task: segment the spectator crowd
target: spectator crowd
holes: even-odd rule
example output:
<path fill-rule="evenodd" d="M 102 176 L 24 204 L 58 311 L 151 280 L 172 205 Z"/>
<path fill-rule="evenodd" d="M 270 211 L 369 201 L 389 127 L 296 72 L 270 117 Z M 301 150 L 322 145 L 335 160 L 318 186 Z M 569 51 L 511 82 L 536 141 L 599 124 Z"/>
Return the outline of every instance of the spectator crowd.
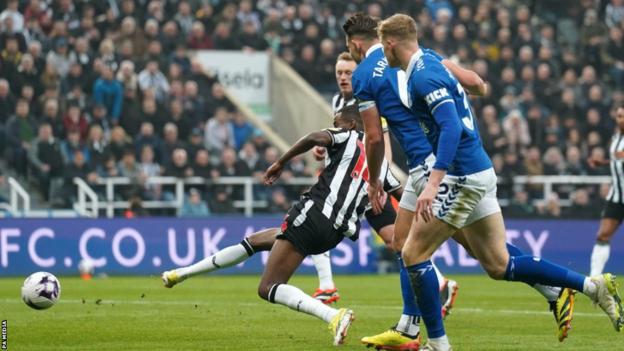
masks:
<path fill-rule="evenodd" d="M 506 0 L 415 0 L 411 1 L 225 0 L 0 0 L 0 136 L 1 155 L 10 170 L 36 186 L 52 206 L 67 207 L 75 191 L 71 178 L 80 177 L 94 185 L 98 178 L 127 175 L 138 183 L 117 195 L 126 200 L 167 199 L 171 191 L 145 182 L 148 177 L 160 175 L 182 177 L 258 176 L 279 154 L 228 100 L 218 79 L 205 72 L 199 62 L 190 58 L 189 51 L 199 49 L 269 51 L 285 60 L 322 94 L 335 91 L 334 62 L 345 46 L 341 23 L 357 10 L 382 18 L 401 11 L 417 19 L 421 44 L 479 73 L 492 87 L 486 97 L 472 99 L 484 144 L 500 177 L 499 197 L 510 199 L 509 214 L 520 216 L 592 216 L 606 188 L 558 186 L 552 197 L 539 206 L 532 206 L 532 200 L 542 195 L 541 185 L 513 186 L 511 180 L 514 175 L 606 175 L 610 170 L 589 168 L 586 159 L 604 157 L 614 126 L 613 107 L 624 102 L 624 0 L 534 1 Z M 191 188 L 183 212 L 192 215 L 235 212 L 232 201 L 242 195 L 236 187 Z M 254 193 L 269 204 L 267 211 L 284 211 L 297 192 L 280 188 L 268 190 L 258 187 Z M 289 171 L 296 176 L 312 175 L 303 160 L 297 160 Z M 562 209 L 559 199 L 570 198 L 573 205 Z"/>

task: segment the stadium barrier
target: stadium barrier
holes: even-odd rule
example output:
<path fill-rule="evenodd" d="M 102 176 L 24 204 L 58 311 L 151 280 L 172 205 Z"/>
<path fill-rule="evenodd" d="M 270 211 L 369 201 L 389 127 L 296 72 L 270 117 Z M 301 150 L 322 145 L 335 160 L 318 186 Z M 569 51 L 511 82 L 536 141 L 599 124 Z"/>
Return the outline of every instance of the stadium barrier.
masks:
<path fill-rule="evenodd" d="M 43 270 L 62 275 L 76 275 L 78 264 L 82 258 L 91 260 L 96 267 L 96 274 L 125 275 L 155 275 L 164 270 L 177 266 L 188 265 L 225 247 L 238 243 L 246 236 L 260 229 L 279 226 L 282 218 L 272 216 L 253 218 L 235 217 L 195 219 L 159 218 L 124 219 L 5 219 L 0 222 L 0 276 L 23 276 L 39 270 Z M 510 220 L 506 222 L 508 240 L 529 254 L 546 258 L 570 268 L 586 273 L 589 269 L 590 255 L 599 221 L 557 220 Z M 388 256 L 392 262 L 394 255 L 379 255 L 382 251 L 373 237 L 369 228 L 365 223 L 358 241 L 344 240 L 332 253 L 333 270 L 338 274 L 375 273 L 382 257 Z M 482 273 L 478 263 L 468 255 L 464 249 L 450 241 L 442 246 L 434 256 L 440 268 L 447 273 Z M 263 252 L 236 266 L 219 271 L 214 274 L 260 274 L 269 254 Z M 606 268 L 616 273 L 624 273 L 624 240 L 616 240 L 612 243 L 610 260 Z M 300 273 L 314 273 L 310 260 L 306 259 Z M 619 238 L 624 234 L 620 228 Z"/>
<path fill-rule="evenodd" d="M 143 201 L 143 207 L 154 209 L 178 209 L 182 207 L 185 194 L 185 186 L 216 185 L 238 185 L 243 187 L 244 198 L 234 200 L 234 207 L 244 210 L 245 217 L 252 217 L 256 208 L 266 208 L 266 202 L 254 198 L 253 186 L 262 184 L 259 180 L 253 177 L 225 177 L 217 179 L 207 179 L 199 177 L 180 178 L 170 177 L 149 177 L 146 184 L 174 185 L 175 189 L 173 200 Z M 74 180 L 78 186 L 77 202 L 73 208 L 82 216 L 98 217 L 99 212 L 98 208 L 103 208 L 107 217 L 112 218 L 115 214 L 115 209 L 127 209 L 127 202 L 115 200 L 115 195 L 118 191 L 120 186 L 138 184 L 136 180 L 125 177 L 110 177 L 97 180 L 98 185 L 104 186 L 104 200 L 99 200 L 98 197 L 89 185 L 79 179 Z M 543 185 L 543 195 L 541 199 L 535 199 L 534 204 L 541 204 L 553 194 L 555 185 L 592 185 L 607 184 L 611 181 L 609 176 L 516 176 L 513 180 L 514 186 L 521 186 L 539 184 Z M 311 177 L 303 177 L 282 180 L 280 184 L 287 186 L 310 186 L 317 180 Z M 560 199 L 560 206 L 569 206 L 572 202 L 568 199 Z M 509 199 L 498 199 L 502 206 L 509 205 Z"/>

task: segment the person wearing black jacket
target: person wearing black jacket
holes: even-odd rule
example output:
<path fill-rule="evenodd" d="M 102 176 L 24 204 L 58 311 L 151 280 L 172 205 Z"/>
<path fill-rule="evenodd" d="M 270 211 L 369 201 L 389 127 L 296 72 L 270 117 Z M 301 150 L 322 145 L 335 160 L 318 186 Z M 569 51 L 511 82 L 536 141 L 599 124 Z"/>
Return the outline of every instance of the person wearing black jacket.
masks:
<path fill-rule="evenodd" d="M 47 123 L 44 123 L 39 126 L 38 137 L 32 141 L 32 145 L 28 153 L 28 159 L 34 174 L 38 180 L 45 199 L 49 201 L 50 189 L 50 184 L 53 179 L 62 177 L 64 164 L 58 140 L 54 137 L 51 125 Z"/>

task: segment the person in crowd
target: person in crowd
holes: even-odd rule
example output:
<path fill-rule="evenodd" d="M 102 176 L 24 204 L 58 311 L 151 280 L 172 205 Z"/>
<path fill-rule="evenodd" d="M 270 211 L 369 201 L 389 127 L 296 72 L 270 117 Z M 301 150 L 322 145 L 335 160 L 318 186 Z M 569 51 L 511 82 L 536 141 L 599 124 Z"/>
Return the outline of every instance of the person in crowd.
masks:
<path fill-rule="evenodd" d="M 14 115 L 11 116 L 7 122 L 5 131 L 7 147 L 6 154 L 7 160 L 20 175 L 26 175 L 27 169 L 27 154 L 37 133 L 35 120 L 30 116 L 30 106 L 26 100 L 21 99 L 17 101 Z"/>
<path fill-rule="evenodd" d="M 51 125 L 46 123 L 39 125 L 38 136 L 32 141 L 32 146 L 28 151 L 28 158 L 34 174 L 38 181 L 45 199 L 49 201 L 50 195 L 50 186 L 53 180 L 60 179 L 63 175 L 64 163 L 60 145 L 58 139 L 54 137 Z"/>
<path fill-rule="evenodd" d="M 198 189 L 192 187 L 189 192 L 188 196 L 185 200 L 183 206 L 180 210 L 178 216 L 186 218 L 205 218 L 211 215 L 207 205 L 202 199 L 201 195 Z"/>

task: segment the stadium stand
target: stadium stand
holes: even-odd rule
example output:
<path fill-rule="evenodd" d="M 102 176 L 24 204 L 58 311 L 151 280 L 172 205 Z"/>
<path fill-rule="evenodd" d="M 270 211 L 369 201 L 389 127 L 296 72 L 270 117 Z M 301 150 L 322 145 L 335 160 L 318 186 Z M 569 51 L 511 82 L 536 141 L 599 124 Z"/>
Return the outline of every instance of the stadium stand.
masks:
<path fill-rule="evenodd" d="M 340 24 L 358 10 L 380 17 L 399 12 L 411 14 L 420 23 L 420 43 L 478 72 L 491 86 L 488 96 L 473 100 L 486 150 L 490 153 L 500 178 L 499 197 L 506 199 L 508 216 L 576 217 L 597 215 L 584 209 L 597 209 L 606 191 L 595 180 L 570 182 L 568 178 L 546 178 L 537 182 L 522 176 L 608 176 L 608 169 L 591 169 L 585 160 L 592 155 L 604 155 L 614 126 L 613 107 L 624 102 L 624 6 L 621 1 L 589 0 L 513 1 L 426 0 L 418 1 L 306 1 L 264 0 L 257 1 L 79 0 L 0 0 L 0 134 L 1 156 L 0 201 L 9 199 L 6 176 L 14 176 L 40 197 L 41 206 L 68 208 L 81 196 L 73 177 L 81 178 L 101 196 L 113 191 L 117 205 L 108 212 L 121 215 L 130 202 L 133 206 L 126 216 L 171 214 L 173 209 L 141 209 L 141 200 L 177 200 L 183 216 L 238 212 L 234 204 L 250 187 L 259 210 L 282 212 L 302 188 L 279 188 L 270 193 L 253 183 L 202 185 L 200 177 L 223 183 L 223 177 L 258 177 L 277 152 L 225 96 L 218 79 L 205 73 L 199 64 L 187 56 L 192 49 L 268 51 L 282 58 L 324 96 L 335 93 L 334 63 L 345 44 Z M 312 177 L 313 169 L 302 160 L 289 170 L 297 177 Z M 105 179 L 123 176 L 133 180 L 116 186 Z M 158 184 L 145 181 L 160 176 L 177 178 Z M 180 197 L 179 187 L 190 196 Z"/>

